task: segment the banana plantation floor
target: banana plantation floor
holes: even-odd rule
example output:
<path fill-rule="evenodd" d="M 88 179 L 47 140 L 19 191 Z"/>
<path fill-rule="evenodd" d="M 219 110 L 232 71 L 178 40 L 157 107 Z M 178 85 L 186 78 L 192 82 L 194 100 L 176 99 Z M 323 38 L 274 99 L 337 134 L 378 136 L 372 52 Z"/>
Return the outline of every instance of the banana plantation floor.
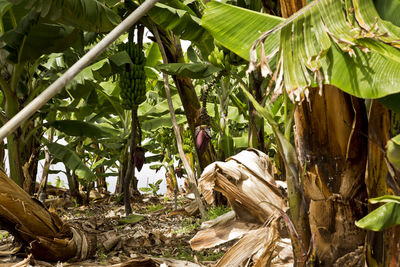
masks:
<path fill-rule="evenodd" d="M 218 260 L 233 243 L 224 244 L 219 247 L 198 252 L 192 250 L 188 242 L 197 232 L 201 223 L 199 218 L 195 216 L 187 216 L 183 208 L 188 206 L 191 200 L 183 196 L 178 196 L 178 211 L 174 210 L 174 198 L 161 196 L 155 197 L 146 196 L 132 203 L 133 215 L 124 217 L 124 207 L 116 201 L 114 196 L 98 196 L 87 206 L 76 206 L 65 193 L 64 196 L 46 200 L 50 210 L 57 213 L 63 221 L 80 227 L 87 232 L 96 234 L 97 240 L 97 249 L 94 258 L 81 262 L 63 262 L 56 265 L 61 266 L 156 266 L 169 261 L 173 265 L 177 264 L 183 266 L 211 266 Z M 29 259 L 29 255 L 22 251 L 17 252 L 19 245 L 9 233 L 1 229 L 0 234 L 0 266 L 12 266 L 18 262 L 22 266 L 53 266 L 57 263 L 51 263 Z"/>

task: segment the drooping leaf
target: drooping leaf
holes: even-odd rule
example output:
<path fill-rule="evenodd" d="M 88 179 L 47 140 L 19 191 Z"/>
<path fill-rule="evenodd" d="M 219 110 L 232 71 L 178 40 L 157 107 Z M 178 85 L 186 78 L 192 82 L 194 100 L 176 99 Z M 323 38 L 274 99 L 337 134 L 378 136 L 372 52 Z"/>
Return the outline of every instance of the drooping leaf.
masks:
<path fill-rule="evenodd" d="M 39 13 L 42 18 L 58 23 L 72 26 L 85 31 L 94 32 L 107 32 L 112 30 L 115 26 L 119 24 L 121 20 L 117 13 L 116 13 L 105 5 L 102 1 L 92 0 L 89 1 L 85 0 L 71 0 L 67 1 L 59 0 L 50 0 L 46 1 L 36 0 L 8 0 L 16 5 L 20 5 L 24 7 L 28 10 L 33 10 Z"/>
<path fill-rule="evenodd" d="M 92 181 L 96 179 L 96 177 L 89 167 L 85 165 L 85 164 L 75 152 L 66 146 L 61 145 L 57 143 L 48 143 L 47 146 L 51 154 L 57 159 L 65 164 L 65 166 L 74 171 L 79 177 L 87 180 Z"/>
<path fill-rule="evenodd" d="M 387 142 L 387 157 L 391 164 L 393 164 L 393 166 L 399 170 L 400 170 L 400 135 L 398 135 L 394 137 Z"/>
<path fill-rule="evenodd" d="M 110 136 L 110 133 L 97 126 L 94 124 L 82 121 L 72 120 L 59 120 L 51 122 L 50 122 L 46 124 L 46 126 L 55 128 L 56 129 L 63 132 L 68 135 L 73 136 L 87 137 L 94 138 L 101 138 Z"/>
<path fill-rule="evenodd" d="M 172 63 L 168 64 L 162 64 L 158 66 L 158 67 L 161 71 L 170 75 L 175 75 L 183 77 L 187 77 L 195 79 L 205 78 L 211 75 L 216 72 L 220 71 L 221 69 L 215 66 L 210 64 L 196 63 Z"/>
<path fill-rule="evenodd" d="M 400 204 L 393 202 L 389 202 L 378 208 L 374 210 L 360 220 L 356 222 L 356 225 L 361 228 L 374 231 L 381 231 L 393 226 L 400 224 Z"/>
<path fill-rule="evenodd" d="M 387 203 L 391 202 L 395 203 L 400 204 L 400 196 L 389 195 L 385 195 L 380 197 L 369 199 L 369 202 L 373 204 L 380 203 Z"/>
<path fill-rule="evenodd" d="M 400 104 L 399 106 L 400 100 L 400 93 L 395 93 L 397 94 L 392 94 L 379 99 L 377 100 L 391 110 L 396 111 L 394 112 L 400 113 Z"/>

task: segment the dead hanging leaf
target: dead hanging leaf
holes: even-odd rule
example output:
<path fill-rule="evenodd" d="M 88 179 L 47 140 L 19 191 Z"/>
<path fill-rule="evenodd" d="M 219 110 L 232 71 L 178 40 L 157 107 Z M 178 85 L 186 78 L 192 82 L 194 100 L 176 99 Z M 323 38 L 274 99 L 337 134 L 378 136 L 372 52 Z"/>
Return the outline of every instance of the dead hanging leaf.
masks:
<path fill-rule="evenodd" d="M 270 161 L 267 155 L 255 149 L 249 149 L 229 158 L 224 162 L 215 162 L 209 165 L 203 172 L 199 181 L 199 188 L 208 203 L 212 203 L 214 190 L 222 193 L 227 199 L 233 210 L 211 221 L 203 223 L 200 231 L 189 241 L 193 250 L 200 250 L 216 246 L 235 239 L 240 239 L 221 259 L 216 266 L 243 266 L 250 262 L 263 266 L 283 266 L 293 264 L 293 256 L 290 243 L 286 245 L 280 240 L 277 223 L 281 211 L 287 209 L 285 200 L 275 182 Z"/>
<path fill-rule="evenodd" d="M 227 198 L 230 205 L 240 220 L 246 222 L 259 223 L 263 224 L 270 216 L 279 216 L 279 212 L 267 203 L 272 203 L 281 209 L 285 209 L 286 205 L 284 199 L 276 185 L 273 176 L 267 171 L 269 160 L 267 155 L 262 152 L 255 149 L 249 149 L 229 158 L 224 162 L 215 162 L 206 167 L 201 176 L 199 183 L 199 188 L 206 201 L 210 204 L 214 201 L 213 194 L 214 190 L 220 192 Z"/>
<path fill-rule="evenodd" d="M 271 241 L 268 240 L 269 236 L 269 232 L 270 232 L 268 228 L 259 228 L 261 229 L 254 230 L 249 232 L 242 238 L 228 251 L 225 254 L 217 263 L 216 267 L 223 266 L 241 266 L 266 246 L 266 242 Z"/>
<path fill-rule="evenodd" d="M 212 221 L 206 222 L 206 225 L 202 225 L 202 228 L 207 228 L 198 232 L 189 242 L 192 249 L 197 251 L 205 249 L 214 247 L 221 244 L 240 238 L 251 230 L 259 228 L 260 226 L 259 224 L 255 224 L 239 221 L 235 218 L 235 214 L 233 210 L 219 217 Z"/>

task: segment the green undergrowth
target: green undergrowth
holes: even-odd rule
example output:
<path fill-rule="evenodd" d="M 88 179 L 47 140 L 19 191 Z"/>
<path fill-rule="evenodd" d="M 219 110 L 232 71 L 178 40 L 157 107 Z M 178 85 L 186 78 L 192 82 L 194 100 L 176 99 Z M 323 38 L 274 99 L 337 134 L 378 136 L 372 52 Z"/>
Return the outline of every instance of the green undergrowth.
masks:
<path fill-rule="evenodd" d="M 207 217 L 206 221 L 208 220 L 212 220 L 232 210 L 230 207 L 226 206 L 217 206 L 209 209 L 207 213 Z"/>

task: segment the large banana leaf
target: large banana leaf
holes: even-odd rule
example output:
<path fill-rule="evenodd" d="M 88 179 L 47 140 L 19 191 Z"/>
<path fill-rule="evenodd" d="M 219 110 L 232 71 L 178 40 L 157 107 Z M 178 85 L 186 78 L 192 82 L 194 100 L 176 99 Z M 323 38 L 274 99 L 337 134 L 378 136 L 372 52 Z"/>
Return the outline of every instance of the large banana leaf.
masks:
<path fill-rule="evenodd" d="M 381 231 L 393 226 L 400 224 L 400 196 L 387 195 L 375 198 L 369 200 L 369 202 L 373 204 L 380 203 L 387 203 L 374 210 L 364 217 L 355 223 L 357 226 L 364 229 L 376 231 Z"/>
<path fill-rule="evenodd" d="M 58 120 L 56 121 L 50 122 L 46 124 L 48 127 L 52 127 L 60 131 L 61 131 L 70 136 L 86 137 L 95 138 L 100 138 L 109 137 L 112 135 L 108 131 L 93 124 L 88 122 L 73 120 Z"/>
<path fill-rule="evenodd" d="M 89 167 L 85 165 L 85 163 L 81 161 L 80 157 L 72 150 L 66 146 L 61 145 L 57 143 L 48 143 L 47 146 L 51 154 L 57 159 L 63 162 L 68 168 L 72 170 L 81 178 L 91 181 L 95 180 L 96 178 L 95 174 L 91 171 Z"/>
<path fill-rule="evenodd" d="M 66 1 L 62 0 L 50 0 L 46 1 L 38 0 L 8 0 L 15 5 L 23 6 L 27 10 L 33 10 L 39 13 L 41 17 L 54 22 L 72 26 L 82 30 L 94 32 L 106 32 L 111 31 L 114 27 L 120 23 L 120 17 L 112 10 L 102 3 L 102 1 L 92 0 L 70 0 Z"/>
<path fill-rule="evenodd" d="M 148 118 L 142 122 L 141 126 L 142 130 L 147 131 L 156 131 L 160 128 L 163 127 L 172 128 L 172 123 L 170 114 L 165 115 L 153 118 Z M 177 124 L 181 124 L 185 122 L 187 118 L 183 115 L 178 115 L 180 114 L 176 115 Z"/>
<path fill-rule="evenodd" d="M 387 20 L 398 26 L 400 26 L 400 15 L 399 17 L 400 11 L 400 0 L 374 0 L 375 5 L 378 12 L 382 19 Z"/>
<path fill-rule="evenodd" d="M 400 135 L 398 135 L 394 137 L 387 142 L 387 155 L 388 159 L 393 166 L 399 170 L 400 170 Z"/>
<path fill-rule="evenodd" d="M 273 28 L 283 21 L 285 19 L 265 14 L 256 12 L 230 5 L 220 3 L 220 2 L 213 1 L 208 3 L 201 21 L 201 25 L 211 33 L 213 37 L 230 50 L 245 59 L 249 61 L 250 50 L 253 43 L 259 38 L 261 33 Z M 279 35 L 275 34 L 267 41 L 271 43 L 269 47 L 279 47 Z"/>
<path fill-rule="evenodd" d="M 215 66 L 210 64 L 196 63 L 171 63 L 167 64 L 162 64 L 158 66 L 158 67 L 161 71 L 170 75 L 175 75 L 183 77 L 187 77 L 195 79 L 205 78 L 211 75 L 216 72 L 220 71 L 221 69 Z"/>
<path fill-rule="evenodd" d="M 283 75 L 285 87 L 292 99 L 301 99 L 307 92 L 308 87 L 324 83 L 334 85 L 353 95 L 364 98 L 379 98 L 392 94 L 400 92 L 400 52 L 398 48 L 400 44 L 400 29 L 389 22 L 380 19 L 372 0 L 357 0 L 349 1 L 327 0 L 316 0 L 277 26 L 279 19 L 272 16 L 263 16 L 257 13 L 217 2 L 209 2 L 202 21 L 203 26 L 223 45 L 243 57 L 249 59 L 246 53 L 252 45 L 255 35 L 260 35 L 260 31 L 270 30 L 260 38 L 257 44 L 270 55 L 272 51 L 279 49 L 279 53 L 270 57 L 261 57 L 262 67 L 268 69 L 267 62 L 279 62 L 278 71 Z M 252 66 L 257 65 L 257 56 L 253 51 L 252 56 Z M 261 25 L 266 25 L 265 29 L 260 29 Z"/>
<path fill-rule="evenodd" d="M 170 30 L 180 37 L 181 39 L 193 41 L 199 48 L 203 54 L 203 56 L 207 56 L 213 49 L 213 38 L 200 24 L 200 18 L 196 17 L 194 12 L 188 7 L 179 3 L 180 1 L 169 0 L 167 5 L 158 2 L 149 12 L 148 14 L 152 20 L 166 30 Z"/>
<path fill-rule="evenodd" d="M 18 24 L 17 28 L 6 32 L 0 39 L 6 44 L 3 48 L 9 52 L 7 59 L 14 63 L 19 63 L 39 58 L 42 54 L 49 54 L 53 52 L 60 52 L 71 46 L 80 36 L 79 31 L 72 27 L 68 26 L 45 23 L 41 22 L 39 13 L 32 11 L 25 16 Z"/>

